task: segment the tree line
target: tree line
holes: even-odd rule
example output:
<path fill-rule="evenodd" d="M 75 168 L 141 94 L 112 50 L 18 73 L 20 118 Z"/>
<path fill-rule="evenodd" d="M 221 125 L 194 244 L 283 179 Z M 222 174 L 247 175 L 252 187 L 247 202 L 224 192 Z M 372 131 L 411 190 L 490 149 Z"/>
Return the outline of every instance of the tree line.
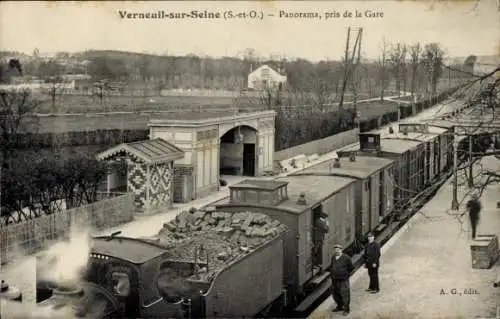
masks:
<path fill-rule="evenodd" d="M 315 63 L 301 58 L 295 59 L 279 56 L 261 57 L 252 49 L 246 49 L 237 57 L 214 58 L 206 56 L 192 54 L 185 56 L 157 55 L 117 51 L 88 51 L 75 54 L 61 53 L 52 60 L 42 60 L 33 58 L 21 60 L 25 75 L 31 75 L 43 78 L 52 78 L 56 75 L 66 73 L 86 73 L 92 76 L 93 80 L 109 80 L 146 86 L 158 91 L 174 88 L 209 89 L 239 90 L 247 87 L 247 75 L 262 64 L 266 64 L 287 76 L 287 86 L 295 91 L 310 92 L 327 91 L 331 93 L 338 93 L 342 81 L 346 62 L 339 58 L 338 61 L 326 60 Z M 395 83 L 398 89 L 412 90 L 416 92 L 436 90 L 437 82 L 446 70 L 443 68 L 444 50 L 436 43 L 422 44 L 418 43 L 410 45 L 401 43 L 390 44 L 383 42 L 379 59 L 374 60 L 362 59 L 358 74 L 358 86 L 361 91 L 368 92 L 373 96 L 384 93 L 390 83 Z M 474 60 L 469 60 L 454 66 L 449 75 L 454 78 L 462 76 L 469 71 Z"/>

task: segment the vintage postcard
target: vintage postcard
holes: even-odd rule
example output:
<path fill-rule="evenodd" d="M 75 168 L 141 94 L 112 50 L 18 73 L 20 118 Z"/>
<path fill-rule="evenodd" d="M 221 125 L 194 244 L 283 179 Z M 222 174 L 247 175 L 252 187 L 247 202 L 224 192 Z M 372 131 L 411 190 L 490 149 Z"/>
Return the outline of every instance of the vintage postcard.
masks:
<path fill-rule="evenodd" d="M 0 8 L 0 318 L 423 318 L 500 318 L 500 268 L 499 253 L 500 219 L 500 4 L 499 0 L 427 1 L 1 1 Z"/>

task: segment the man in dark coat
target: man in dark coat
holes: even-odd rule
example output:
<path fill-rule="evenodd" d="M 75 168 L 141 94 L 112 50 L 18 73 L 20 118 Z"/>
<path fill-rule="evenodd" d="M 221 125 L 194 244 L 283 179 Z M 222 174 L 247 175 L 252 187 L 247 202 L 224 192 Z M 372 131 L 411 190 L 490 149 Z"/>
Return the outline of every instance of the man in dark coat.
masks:
<path fill-rule="evenodd" d="M 378 274 L 380 255 L 380 245 L 374 241 L 374 235 L 369 232 L 368 236 L 368 242 L 365 247 L 364 256 L 364 262 L 367 269 L 370 280 L 368 289 L 366 291 L 373 293 L 379 293 L 379 281 Z"/>
<path fill-rule="evenodd" d="M 332 282 L 332 296 L 337 305 L 333 312 L 342 311 L 344 315 L 349 314 L 350 308 L 350 288 L 349 279 L 351 272 L 355 269 L 350 258 L 350 257 L 342 253 L 343 247 L 340 245 L 334 245 L 335 252 L 333 258 L 332 256 L 330 273 Z"/>
<path fill-rule="evenodd" d="M 321 267 L 322 264 L 323 246 L 325 235 L 329 230 L 328 216 L 325 212 L 321 212 L 315 217 L 314 230 L 314 257 L 315 255 L 314 261 L 315 265 Z"/>
<path fill-rule="evenodd" d="M 475 239 L 476 235 L 477 224 L 478 224 L 480 218 L 481 204 L 477 196 L 478 195 L 473 195 L 471 199 L 472 200 L 469 200 L 467 204 L 467 208 L 469 212 L 469 217 L 471 225 L 472 233 L 472 238 Z"/>

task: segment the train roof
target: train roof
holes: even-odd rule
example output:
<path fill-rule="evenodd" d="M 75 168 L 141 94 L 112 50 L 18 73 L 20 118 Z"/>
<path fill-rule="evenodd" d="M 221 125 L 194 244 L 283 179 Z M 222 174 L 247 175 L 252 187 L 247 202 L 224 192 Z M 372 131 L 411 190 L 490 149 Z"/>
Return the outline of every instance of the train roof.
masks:
<path fill-rule="evenodd" d="M 348 186 L 356 181 L 356 179 L 348 177 L 312 175 L 290 175 L 285 177 L 281 177 L 276 180 L 281 181 L 287 181 L 288 183 L 287 189 L 288 199 L 276 206 L 299 214 L 304 212 L 305 208 L 313 206 L 319 203 Z M 306 206 L 298 204 L 296 203 L 301 193 L 304 193 L 307 204 Z"/>
<path fill-rule="evenodd" d="M 149 242 L 145 240 L 125 237 L 121 237 L 99 236 L 92 239 L 91 253 L 101 254 L 128 261 L 135 264 L 142 264 L 163 254 L 166 252 L 166 248 L 162 248 L 160 245 Z"/>
<path fill-rule="evenodd" d="M 393 138 L 387 138 L 381 137 L 380 146 L 380 151 L 383 152 L 398 154 L 402 154 L 416 147 L 422 143 L 421 141 L 417 141 L 405 139 Z M 359 143 L 353 145 L 345 147 L 340 150 L 343 152 L 361 152 Z"/>
<path fill-rule="evenodd" d="M 432 140 L 436 138 L 437 134 L 428 133 L 410 132 L 409 132 L 405 135 L 400 132 L 396 132 L 398 133 L 389 134 L 385 136 L 382 137 L 382 139 L 392 139 L 405 140 L 421 142 L 427 142 Z"/>
<path fill-rule="evenodd" d="M 422 142 L 420 141 L 410 140 L 398 138 L 382 138 L 381 141 L 381 151 L 391 153 L 402 154 L 408 151 L 413 149 L 422 144 Z"/>
<path fill-rule="evenodd" d="M 270 191 L 272 191 L 285 186 L 289 183 L 287 181 L 265 180 L 249 179 L 245 179 L 236 184 L 237 188 L 259 189 Z M 229 186 L 230 189 L 234 186 Z"/>
<path fill-rule="evenodd" d="M 331 162 L 325 162 L 309 167 L 298 173 L 295 175 L 310 174 L 321 174 L 337 176 L 342 176 L 353 177 L 359 179 L 363 179 L 368 177 L 392 164 L 394 161 L 386 158 L 376 157 L 358 156 L 353 163 L 349 158 L 345 157 L 340 158 L 340 163 L 341 167 L 331 167 Z"/>

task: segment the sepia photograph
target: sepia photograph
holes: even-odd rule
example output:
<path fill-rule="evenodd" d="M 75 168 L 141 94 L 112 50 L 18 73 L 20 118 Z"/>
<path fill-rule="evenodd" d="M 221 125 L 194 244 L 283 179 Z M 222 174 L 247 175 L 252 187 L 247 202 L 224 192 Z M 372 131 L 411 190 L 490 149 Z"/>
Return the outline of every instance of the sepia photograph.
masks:
<path fill-rule="evenodd" d="M 500 0 L 429 0 L 215 1 L 0 1 L 0 319 L 221 318 L 500 319 Z"/>

